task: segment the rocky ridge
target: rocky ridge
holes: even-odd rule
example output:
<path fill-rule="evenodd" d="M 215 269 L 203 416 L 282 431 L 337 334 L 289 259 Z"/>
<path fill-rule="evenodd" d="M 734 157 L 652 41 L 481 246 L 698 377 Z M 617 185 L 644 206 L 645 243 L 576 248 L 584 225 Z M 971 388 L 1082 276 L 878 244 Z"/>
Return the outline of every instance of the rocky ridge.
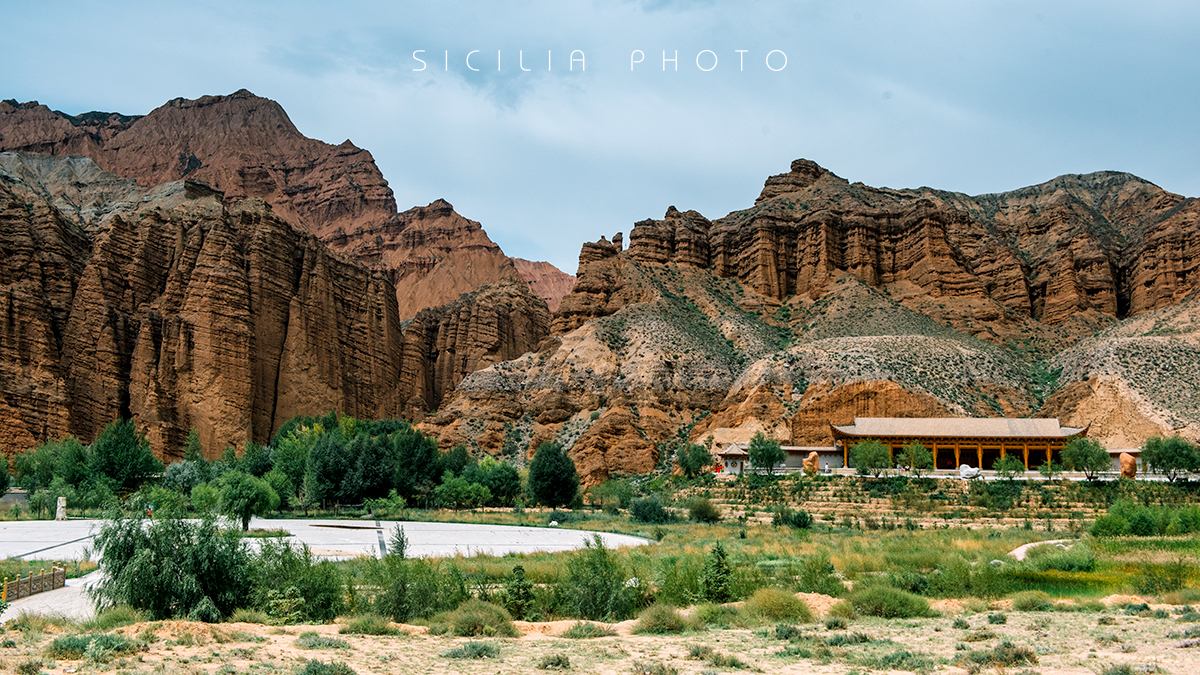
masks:
<path fill-rule="evenodd" d="M 754 207 L 716 220 L 671 207 L 662 219 L 635 223 L 628 250 L 604 238 L 582 246 L 577 282 L 552 319 L 553 338 L 540 352 L 469 375 L 427 426 L 447 443 L 469 442 L 496 452 L 516 438 L 529 440 L 526 452 L 550 437 L 565 442 L 588 482 L 663 462 L 681 439 L 743 440 L 759 429 L 794 444 L 828 444 L 828 423 L 850 422 L 854 416 L 1060 416 L 1069 424 L 1095 423 L 1092 434 L 1107 443 L 1131 448 L 1153 433 L 1181 432 L 1200 437 L 1200 411 L 1187 404 L 1193 392 L 1159 387 L 1165 368 L 1189 368 L 1196 345 L 1190 327 L 1167 340 L 1140 317 L 1172 312 L 1197 284 L 1189 250 L 1199 242 L 1197 201 L 1169 193 L 1135 176 L 1113 172 L 1066 176 L 1018 191 L 974 197 L 931 189 L 891 190 L 851 184 L 807 160 L 797 160 L 789 173 L 770 177 Z"/>
<path fill-rule="evenodd" d="M 89 442 L 112 419 L 131 416 L 148 435 L 155 450 L 167 456 L 179 451 L 190 428 L 198 428 L 207 454 L 218 456 L 225 445 L 267 441 L 280 424 L 293 415 L 333 409 L 372 419 L 437 405 L 467 372 L 529 351 L 546 337 L 550 318 L 543 302 L 519 279 L 500 280 L 441 308 L 424 310 L 405 326 L 398 312 L 395 288 L 389 278 L 335 253 L 311 235 L 296 230 L 259 199 L 229 203 L 222 194 L 199 182 L 177 181 L 148 190 L 100 170 L 88 159 L 0 153 L 0 311 L 8 318 L 0 329 L 0 448 L 8 454 L 69 433 Z"/>
<path fill-rule="evenodd" d="M 142 117 L 94 112 L 71 117 L 34 102 L 0 101 L 0 150 L 65 157 L 79 155 L 92 159 L 99 168 L 117 176 L 134 179 L 143 189 L 183 179 L 203 182 L 222 192 L 228 205 L 253 196 L 269 203 L 275 214 L 337 250 L 391 276 L 399 292 L 399 310 L 404 318 L 506 277 L 519 276 L 514 265 L 474 222 L 457 215 L 444 200 L 398 214 L 394 195 L 369 153 L 347 141 L 335 146 L 301 135 L 279 103 L 242 90 L 226 96 L 205 96 L 195 100 L 176 98 Z M 537 293 L 555 303 L 570 289 L 556 278 L 554 283 L 539 282 Z"/>

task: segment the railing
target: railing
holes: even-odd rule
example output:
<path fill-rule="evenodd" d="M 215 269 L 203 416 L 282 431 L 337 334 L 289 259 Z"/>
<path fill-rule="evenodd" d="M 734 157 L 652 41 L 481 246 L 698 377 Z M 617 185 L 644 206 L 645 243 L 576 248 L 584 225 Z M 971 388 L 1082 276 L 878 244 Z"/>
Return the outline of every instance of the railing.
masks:
<path fill-rule="evenodd" d="M 0 592 L 0 600 L 9 601 L 26 597 L 38 593 L 64 587 L 65 585 L 66 573 L 64 568 L 53 567 L 49 573 L 44 570 L 37 574 L 31 573 L 23 579 L 19 574 L 16 579 L 11 581 L 5 576 Z"/>

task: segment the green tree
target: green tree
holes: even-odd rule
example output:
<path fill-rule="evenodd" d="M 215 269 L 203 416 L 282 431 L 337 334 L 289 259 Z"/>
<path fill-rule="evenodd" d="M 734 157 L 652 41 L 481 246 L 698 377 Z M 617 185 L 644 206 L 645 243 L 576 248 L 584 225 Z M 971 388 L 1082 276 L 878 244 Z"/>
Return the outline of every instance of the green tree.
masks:
<path fill-rule="evenodd" d="M 371 436 L 361 433 L 347 445 L 346 454 L 354 462 L 343 479 L 339 492 L 339 499 L 346 503 L 358 503 L 368 499 L 376 499 L 385 497 L 391 489 L 395 463 L 388 440 L 384 437 Z"/>
<path fill-rule="evenodd" d="M 860 441 L 851 447 L 849 454 L 850 461 L 860 475 L 871 475 L 877 478 L 892 465 L 890 447 L 877 440 L 868 438 Z"/>
<path fill-rule="evenodd" d="M 245 473 L 249 474 L 256 477 L 261 477 L 267 473 L 272 467 L 268 454 L 265 448 L 252 441 L 247 441 L 244 445 L 242 455 L 238 461 L 237 468 Z"/>
<path fill-rule="evenodd" d="M 905 463 L 916 477 L 920 478 L 922 473 L 934 469 L 934 458 L 932 452 L 927 449 L 923 444 L 918 441 L 913 441 L 901 447 L 901 455 Z"/>
<path fill-rule="evenodd" d="M 631 589 L 626 584 L 626 577 L 619 558 L 606 548 L 598 534 L 590 541 L 585 542 L 585 548 L 577 552 L 568 559 L 566 569 L 559 582 L 559 595 L 562 599 L 566 615 L 595 620 L 622 620 L 628 616 L 633 606 Z"/>
<path fill-rule="evenodd" d="M 234 608 L 248 606 L 251 587 L 251 554 L 236 531 L 220 529 L 210 516 L 194 523 L 180 518 L 155 518 L 147 525 L 144 512 L 136 511 L 132 517 L 115 512 L 103 522 L 94 542 L 104 576 L 93 592 L 101 608 L 125 604 L 148 613 L 153 620 L 186 617 L 207 604 L 212 604 L 221 615 L 228 615 Z"/>
<path fill-rule="evenodd" d="M 750 442 L 748 452 L 751 466 L 757 469 L 765 469 L 769 476 L 773 474 L 775 466 L 785 461 L 786 455 L 778 441 L 766 438 L 762 432 L 756 432 Z"/>
<path fill-rule="evenodd" d="M 461 507 L 473 508 L 489 501 L 491 497 L 490 491 L 484 486 L 478 483 L 470 483 L 466 478 L 454 475 L 451 471 L 447 470 L 443 477 L 443 481 L 434 491 L 434 495 L 439 504 L 446 505 L 452 505 L 456 511 Z"/>
<path fill-rule="evenodd" d="M 347 442 L 340 433 L 325 433 L 314 445 L 309 454 L 303 486 L 304 494 L 308 504 L 329 503 L 338 499 L 346 473 L 351 463 L 351 458 L 346 450 Z"/>
<path fill-rule="evenodd" d="M 522 565 L 515 565 L 506 586 L 505 601 L 505 607 L 511 614 L 514 619 L 526 621 L 530 620 L 534 602 L 533 585 L 525 576 L 525 571 Z"/>
<path fill-rule="evenodd" d="M 732 600 L 732 571 L 728 563 L 726 551 L 720 542 L 715 542 L 706 558 L 705 566 L 702 572 L 700 581 L 704 599 L 709 602 L 724 603 Z"/>
<path fill-rule="evenodd" d="M 299 486 L 303 481 L 309 453 L 320 437 L 325 435 L 325 428 L 319 422 L 308 425 L 294 425 L 289 432 L 282 436 L 277 436 L 277 440 L 270 454 L 273 467 L 284 472 L 295 486 Z"/>
<path fill-rule="evenodd" d="M 1047 481 L 1051 481 L 1062 474 L 1062 468 L 1061 464 L 1053 462 L 1051 459 L 1038 466 L 1038 471 Z"/>
<path fill-rule="evenodd" d="M 296 496 L 296 488 L 294 484 L 286 473 L 278 468 L 274 468 L 262 477 L 267 483 L 276 493 L 279 497 L 281 507 L 289 507 L 294 503 Z"/>
<path fill-rule="evenodd" d="M 1094 480 L 1100 472 L 1110 470 L 1112 466 L 1112 460 L 1106 449 L 1096 440 L 1084 437 L 1076 437 L 1066 443 L 1061 452 L 1064 466 L 1068 469 L 1083 472 L 1088 480 Z"/>
<path fill-rule="evenodd" d="M 194 427 L 190 429 L 185 445 L 183 460 L 194 463 L 195 466 L 199 473 L 200 482 L 206 482 L 211 479 L 210 464 L 204 456 L 203 447 L 198 430 Z"/>
<path fill-rule="evenodd" d="M 111 481 L 116 488 L 127 491 L 133 491 L 143 482 L 163 471 L 163 464 L 152 454 L 147 438 L 138 432 L 132 420 L 126 419 L 115 421 L 106 426 L 91 447 L 90 466 L 93 474 Z"/>
<path fill-rule="evenodd" d="M 1006 454 L 1005 457 L 998 459 L 995 463 L 993 467 L 997 474 L 1004 479 L 1011 480 L 1025 472 L 1025 467 L 1023 461 L 1014 455 Z"/>
<path fill-rule="evenodd" d="M 545 442 L 540 445 L 529 467 L 528 482 L 528 491 L 534 500 L 552 508 L 570 504 L 577 497 L 580 481 L 574 463 L 563 450 L 561 444 L 554 442 Z"/>
<path fill-rule="evenodd" d="M 679 449 L 677 461 L 682 472 L 687 478 L 694 478 L 707 472 L 713 464 L 713 458 L 710 452 L 704 445 L 691 443 L 683 443 Z"/>
<path fill-rule="evenodd" d="M 162 483 L 165 487 L 175 490 L 185 494 L 190 493 L 192 488 L 204 481 L 199 467 L 195 461 L 189 460 L 184 460 L 171 463 L 166 468 L 163 474 Z"/>
<path fill-rule="evenodd" d="M 248 530 L 248 525 L 252 516 L 259 515 L 278 508 L 281 499 L 265 480 L 250 475 L 238 470 L 225 472 L 217 481 L 217 489 L 220 495 L 219 510 L 225 516 L 240 521 L 243 531 Z"/>
<path fill-rule="evenodd" d="M 200 513 L 206 513 L 212 511 L 218 504 L 220 499 L 220 495 L 216 488 L 207 483 L 202 483 L 192 488 L 190 495 L 193 508 Z"/>
<path fill-rule="evenodd" d="M 1173 436 L 1169 438 L 1155 437 L 1148 439 L 1142 447 L 1141 456 L 1144 465 L 1152 471 L 1163 474 L 1172 482 L 1200 468 L 1200 454 L 1194 444 L 1178 436 Z"/>

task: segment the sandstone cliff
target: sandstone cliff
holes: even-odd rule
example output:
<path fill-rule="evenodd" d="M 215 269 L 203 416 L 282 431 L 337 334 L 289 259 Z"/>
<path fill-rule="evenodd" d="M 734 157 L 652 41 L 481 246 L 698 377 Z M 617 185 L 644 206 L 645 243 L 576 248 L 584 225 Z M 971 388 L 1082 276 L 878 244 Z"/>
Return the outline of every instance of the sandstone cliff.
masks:
<path fill-rule="evenodd" d="M 370 418 L 397 413 L 401 333 L 392 284 L 357 264 L 335 257 L 315 238 L 295 230 L 261 201 L 247 200 L 228 206 L 212 188 L 191 182 L 168 183 L 142 195 L 133 184 L 95 170 L 87 160 L 52 160 L 0 155 L 0 232 L 6 257 L 0 268 L 0 296 L 7 322 L 0 336 L 0 420 L 4 452 L 23 450 L 38 441 L 71 433 L 89 441 L 114 417 L 133 416 L 158 451 L 177 452 L 190 427 L 197 428 L 210 456 L 250 438 L 264 443 L 279 424 L 296 413 L 335 409 Z M 104 214 L 86 206 L 112 190 L 131 197 L 125 206 Z M 57 183 L 67 175 L 76 180 L 69 190 Z M 97 178 L 94 191 L 81 179 Z M 69 208 L 57 207 L 75 197 Z"/>
<path fill-rule="evenodd" d="M 389 276 L 397 288 L 400 317 L 410 318 L 423 308 L 441 305 L 484 285 L 519 275 L 514 264 L 474 221 L 461 217 L 444 200 L 398 214 L 395 198 L 369 152 L 347 141 L 335 146 L 301 135 L 278 103 L 243 90 L 227 96 L 206 96 L 195 100 L 175 99 L 141 117 L 94 112 L 72 117 L 33 102 L 0 101 L 0 150 L 61 156 L 80 155 L 92 159 L 101 169 L 121 177 L 135 179 L 143 189 L 182 179 L 204 182 L 222 192 L 228 206 L 251 196 L 268 202 L 277 216 L 342 252 Z M 538 296 L 555 304 L 569 289 L 560 272 L 548 263 L 536 263 L 540 268 L 529 280 Z"/>
<path fill-rule="evenodd" d="M 1200 435 L 1200 393 L 1162 371 L 1200 367 L 1194 328 L 1173 313 L 1197 286 L 1190 250 L 1200 239 L 1197 202 L 1167 192 L 1135 176 L 1112 172 L 1067 176 L 1019 191 L 974 197 L 942 191 L 877 189 L 845 181 L 807 160 L 796 160 L 788 173 L 769 178 L 754 206 L 716 220 L 671 206 L 663 219 L 635 223 L 627 252 L 605 238 L 582 246 L 577 281 L 552 318 L 553 337 L 540 352 L 469 375 L 426 426 L 443 434 L 443 443 L 469 442 L 494 452 L 515 445 L 528 454 L 543 440 L 557 439 L 567 446 L 589 484 L 616 472 L 640 471 L 666 460 L 680 439 L 746 440 L 756 430 L 796 444 L 829 444 L 828 425 L 863 416 L 1061 416 L 1067 424 L 1088 424 L 1100 441 L 1132 448 L 1153 432 Z M 1170 330 L 1159 318 L 1155 309 L 1173 316 Z"/>
<path fill-rule="evenodd" d="M 575 277 L 560 270 L 549 263 L 541 261 L 531 261 L 518 258 L 512 258 L 518 272 L 524 280 L 528 283 L 534 294 L 543 299 L 552 313 L 557 311 L 562 299 L 571 292 L 576 281 Z"/>

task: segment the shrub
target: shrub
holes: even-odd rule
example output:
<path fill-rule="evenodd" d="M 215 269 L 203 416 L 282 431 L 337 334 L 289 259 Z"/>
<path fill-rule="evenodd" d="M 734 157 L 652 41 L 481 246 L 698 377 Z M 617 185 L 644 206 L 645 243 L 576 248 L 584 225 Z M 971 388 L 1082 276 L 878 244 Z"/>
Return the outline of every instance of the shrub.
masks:
<path fill-rule="evenodd" d="M 709 499 L 702 497 L 695 497 L 689 501 L 688 507 L 689 513 L 689 517 L 695 522 L 714 523 L 719 522 L 722 518 L 720 511 Z"/>
<path fill-rule="evenodd" d="M 700 626 L 716 625 L 724 627 L 728 627 L 731 623 L 731 619 L 737 615 L 734 609 L 719 604 L 708 602 L 697 606 L 692 615 L 692 619 Z"/>
<path fill-rule="evenodd" d="M 792 620 L 804 623 L 811 623 L 814 619 L 812 613 L 806 603 L 788 592 L 778 588 L 768 587 L 758 589 L 745 604 L 743 608 L 748 615 L 766 621 Z"/>
<path fill-rule="evenodd" d="M 636 675 L 678 675 L 678 669 L 671 665 L 658 662 L 653 662 L 634 661 L 632 668 L 632 672 Z"/>
<path fill-rule="evenodd" d="M 955 629 L 966 630 L 970 629 L 970 624 L 963 617 L 958 617 L 953 620 L 952 627 Z"/>
<path fill-rule="evenodd" d="M 1024 564 L 1031 569 L 1040 572 L 1055 570 L 1070 572 L 1093 572 L 1096 568 L 1096 559 L 1090 548 L 1086 543 L 1080 542 L 1065 550 L 1052 546 L 1043 546 L 1032 548 Z"/>
<path fill-rule="evenodd" d="M 1140 594 L 1157 595 L 1178 591 L 1182 589 L 1187 581 L 1189 565 L 1181 559 L 1175 562 L 1162 564 L 1147 564 L 1142 566 L 1141 572 L 1135 580 L 1135 586 Z"/>
<path fill-rule="evenodd" d="M 1006 614 L 1002 613 L 995 613 L 987 615 L 987 620 L 989 624 L 996 625 L 1002 625 L 1007 623 L 1007 618 Z"/>
<path fill-rule="evenodd" d="M 786 623 L 778 623 L 774 628 L 774 637 L 779 640 L 786 640 L 799 639 L 803 635 L 801 630 L 797 627 Z"/>
<path fill-rule="evenodd" d="M 371 635 L 396 635 L 397 631 L 386 618 L 374 613 L 364 613 L 350 618 L 339 627 L 339 633 L 344 634 Z"/>
<path fill-rule="evenodd" d="M 192 621 L 208 623 L 216 623 L 220 622 L 222 617 L 220 612 L 210 598 L 205 595 L 200 601 L 188 614 L 188 618 Z"/>
<path fill-rule="evenodd" d="M 148 620 L 145 614 L 127 605 L 118 605 L 101 611 L 93 618 L 82 623 L 82 627 L 88 630 L 110 631 L 115 628 L 142 622 Z"/>
<path fill-rule="evenodd" d="M 559 580 L 559 590 L 563 612 L 570 616 L 589 619 L 622 619 L 628 616 L 634 607 L 633 597 L 634 589 L 626 586 L 626 578 L 619 561 L 605 546 L 599 535 L 595 535 L 593 539 L 585 543 L 585 548 L 577 552 L 567 560 L 566 572 Z"/>
<path fill-rule="evenodd" d="M 833 647 L 869 643 L 871 640 L 870 636 L 860 632 L 854 633 L 838 634 L 828 637 L 824 641 L 827 646 Z"/>
<path fill-rule="evenodd" d="M 835 597 L 839 597 L 845 594 L 846 589 L 840 578 L 835 575 L 835 569 L 826 553 L 818 553 L 806 557 L 801 566 L 798 582 L 799 590 L 812 593 L 819 593 Z"/>
<path fill-rule="evenodd" d="M 281 622 L 325 622 L 331 620 L 344 611 L 345 581 L 339 568 L 330 561 L 318 560 L 306 545 L 296 545 L 284 539 L 263 539 L 252 567 L 255 588 L 252 596 L 255 605 Z M 302 602 L 290 607 L 276 601 L 292 596 Z"/>
<path fill-rule="evenodd" d="M 1038 659 L 1035 653 L 1028 648 L 1016 646 L 1011 642 L 1006 640 L 991 650 L 970 651 L 958 657 L 954 662 L 973 675 L 986 668 L 1000 669 L 1009 667 L 1038 664 Z"/>
<path fill-rule="evenodd" d="M 519 620 L 529 620 L 534 601 L 533 586 L 531 582 L 525 578 L 525 571 L 523 565 L 515 565 L 505 587 L 505 606 L 513 617 Z"/>
<path fill-rule="evenodd" d="M 68 660 L 78 660 L 89 654 L 104 653 L 114 656 L 130 655 L 140 650 L 142 646 L 138 643 L 124 636 L 103 633 L 95 634 L 62 636 L 53 640 L 47 648 L 47 654 L 53 658 Z"/>
<path fill-rule="evenodd" d="M 237 531 L 221 531 L 211 516 L 195 522 L 174 518 L 153 519 L 147 527 L 139 510 L 138 515 L 127 517 L 117 512 L 105 520 L 95 538 L 95 549 L 100 553 L 100 563 L 107 573 L 95 593 L 100 606 L 127 605 L 146 612 L 155 620 L 188 615 L 206 599 L 220 615 L 243 603 L 251 588 L 251 556 Z"/>
<path fill-rule="evenodd" d="M 1048 594 L 1042 591 L 1025 591 L 1015 594 L 1012 598 L 1013 602 L 1012 606 L 1015 611 L 1052 611 L 1054 608 L 1054 604 L 1050 599 Z"/>
<path fill-rule="evenodd" d="M 614 636 L 618 633 L 610 626 L 589 622 L 577 622 L 561 634 L 561 637 L 571 639 L 587 639 Z"/>
<path fill-rule="evenodd" d="M 505 609 L 492 603 L 473 598 L 466 601 L 449 616 L 449 623 L 454 634 L 461 637 L 470 637 L 481 636 L 518 637 L 519 633 L 512 624 L 511 616 Z"/>
<path fill-rule="evenodd" d="M 500 650 L 499 647 L 495 642 L 487 641 L 466 642 L 459 647 L 450 650 L 442 654 L 443 657 L 455 659 L 473 659 L 498 658 Z"/>
<path fill-rule="evenodd" d="M 356 675 L 356 672 L 346 664 L 342 662 L 331 661 L 327 663 L 315 659 L 307 662 L 304 667 L 298 670 L 298 675 Z"/>
<path fill-rule="evenodd" d="M 841 600 L 830 607 L 827 614 L 832 617 L 839 617 L 848 620 L 852 620 L 858 618 L 859 614 L 852 602 L 848 600 Z"/>
<path fill-rule="evenodd" d="M 928 602 L 923 598 L 901 590 L 885 586 L 874 586 L 852 592 L 848 599 L 857 613 L 885 618 L 910 618 L 931 616 L 932 612 Z"/>
<path fill-rule="evenodd" d="M 720 542 L 715 542 L 706 559 L 705 566 L 701 574 L 700 583 L 703 595 L 706 600 L 716 603 L 728 602 L 732 597 L 731 586 L 732 574 L 724 547 Z"/>
<path fill-rule="evenodd" d="M 233 611 L 227 620 L 232 623 L 244 623 L 261 624 L 265 625 L 272 622 L 266 613 L 257 609 L 252 609 L 240 608 Z"/>
<path fill-rule="evenodd" d="M 544 670 L 559 669 L 565 670 L 570 668 L 570 664 L 569 657 L 564 654 L 553 654 L 542 657 L 538 662 L 537 667 Z"/>
<path fill-rule="evenodd" d="M 647 497 L 649 498 L 636 499 L 631 502 L 630 507 L 630 513 L 633 519 L 645 523 L 664 523 L 671 522 L 673 518 L 670 513 L 665 510 L 657 497 Z"/>
<path fill-rule="evenodd" d="M 662 634 L 679 633 L 685 630 L 686 622 L 675 607 L 663 604 L 655 604 L 646 609 L 639 615 L 638 620 L 634 627 L 634 632 L 641 634 Z"/>
<path fill-rule="evenodd" d="M 801 510 L 793 511 L 785 507 L 774 514 L 773 519 L 773 523 L 778 526 L 781 525 L 804 530 L 811 528 L 814 523 L 814 519 L 807 511 Z"/>
<path fill-rule="evenodd" d="M 350 644 L 344 640 L 327 636 L 321 635 L 315 631 L 305 631 L 300 634 L 295 642 L 296 647 L 303 649 L 350 649 Z"/>
<path fill-rule="evenodd" d="M 925 654 L 903 650 L 879 656 L 861 656 L 855 661 L 859 664 L 874 669 L 886 671 L 892 670 L 907 671 L 918 673 L 927 673 L 932 671 L 937 662 Z"/>
<path fill-rule="evenodd" d="M 839 617 L 831 617 L 825 620 L 824 625 L 827 630 L 844 630 L 848 628 L 848 622 L 845 618 Z"/>

